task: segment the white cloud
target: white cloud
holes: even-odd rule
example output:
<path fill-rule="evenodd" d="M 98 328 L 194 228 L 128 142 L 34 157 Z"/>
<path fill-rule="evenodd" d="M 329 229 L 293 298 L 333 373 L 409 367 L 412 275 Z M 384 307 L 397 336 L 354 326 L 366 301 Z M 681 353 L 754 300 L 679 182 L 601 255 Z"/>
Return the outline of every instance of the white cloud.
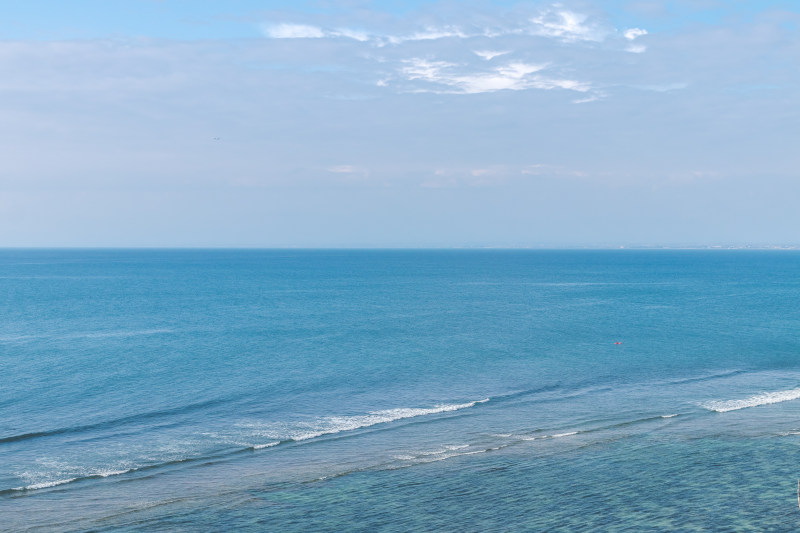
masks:
<path fill-rule="evenodd" d="M 633 40 L 641 36 L 649 34 L 646 30 L 638 28 L 629 28 L 624 33 L 624 37 L 629 40 Z"/>
<path fill-rule="evenodd" d="M 409 42 L 428 41 L 455 38 L 461 39 L 484 38 L 493 39 L 511 35 L 548 37 L 563 42 L 578 42 L 582 41 L 601 42 L 612 36 L 619 35 L 618 31 L 600 21 L 591 21 L 587 14 L 563 9 L 556 3 L 552 7 L 541 10 L 530 18 L 499 19 L 478 25 L 435 25 L 427 24 L 416 30 L 408 32 L 365 31 L 346 28 L 326 29 L 311 25 L 287 23 L 264 25 L 263 29 L 266 36 L 272 38 L 306 38 L 345 37 L 364 42 L 370 42 L 377 46 L 398 45 Z M 622 33 L 626 40 L 632 40 L 647 33 L 645 29 L 631 28 Z M 489 61 L 493 56 L 494 52 L 474 52 Z"/>
<path fill-rule="evenodd" d="M 441 74 L 445 68 L 456 66 L 455 64 L 442 61 L 431 61 L 417 58 L 404 61 L 408 66 L 400 70 L 410 80 L 416 80 L 420 79 L 428 81 L 436 82 L 445 77 Z"/>
<path fill-rule="evenodd" d="M 330 35 L 336 37 L 344 37 L 356 40 L 356 41 L 365 42 L 369 41 L 372 37 L 368 33 L 361 31 L 345 28 L 340 28 L 330 32 Z"/>
<path fill-rule="evenodd" d="M 609 31 L 593 25 L 586 24 L 588 17 L 583 14 L 563 10 L 561 11 L 547 11 L 529 20 L 535 25 L 531 30 L 534 35 L 556 38 L 565 41 L 602 41 L 608 35 Z"/>
<path fill-rule="evenodd" d="M 425 92 L 459 94 L 474 94 L 508 90 L 539 90 L 562 89 L 592 94 L 574 101 L 584 103 L 604 97 L 596 92 L 594 83 L 580 80 L 580 62 L 572 62 L 569 75 L 564 73 L 562 60 L 549 60 L 559 57 L 566 48 L 588 48 L 613 54 L 621 52 L 642 53 L 647 49 L 635 40 L 648 32 L 638 27 L 617 30 L 602 19 L 555 4 L 548 7 L 534 8 L 525 15 L 509 14 L 489 18 L 454 20 L 453 24 L 419 23 L 400 30 L 399 26 L 356 30 L 351 27 L 295 24 L 280 24 L 264 27 L 265 35 L 272 38 L 345 38 L 357 41 L 365 46 L 360 57 L 374 64 L 370 85 L 405 92 Z M 475 55 L 465 58 L 464 47 Z M 607 42 L 601 49 L 592 43 Z M 555 41 L 556 49 L 546 41 Z M 515 44 L 511 50 L 512 37 Z"/>
<path fill-rule="evenodd" d="M 307 38 L 322 38 L 329 35 L 320 28 L 315 26 L 299 24 L 280 23 L 282 24 L 264 26 L 263 31 L 268 37 L 278 39 Z"/>
<path fill-rule="evenodd" d="M 453 63 L 417 58 L 405 61 L 406 66 L 400 70 L 407 80 L 428 82 L 434 86 L 419 87 L 415 90 L 422 92 L 474 94 L 506 90 L 545 89 L 564 89 L 585 92 L 591 88 L 589 84 L 574 80 L 551 78 L 536 74 L 547 68 L 546 64 L 531 64 L 523 62 L 512 62 L 485 72 L 459 72 L 458 68 L 464 66 Z"/>
<path fill-rule="evenodd" d="M 417 32 L 405 37 L 398 38 L 402 41 L 406 40 L 410 41 L 431 40 L 454 37 L 463 38 L 467 38 L 472 36 L 455 27 L 446 27 L 442 28 L 432 27 L 426 27 L 423 31 Z"/>
<path fill-rule="evenodd" d="M 511 53 L 508 51 L 495 51 L 485 50 L 481 51 L 477 50 L 474 50 L 473 53 L 485 60 L 489 61 L 496 57 L 497 57 Z"/>
<path fill-rule="evenodd" d="M 337 28 L 333 30 L 327 30 L 316 26 L 301 24 L 280 23 L 282 24 L 268 25 L 262 26 L 262 30 L 267 37 L 275 39 L 283 39 L 314 38 L 314 39 L 343 37 L 366 43 L 374 38 L 366 32 L 349 28 Z"/>

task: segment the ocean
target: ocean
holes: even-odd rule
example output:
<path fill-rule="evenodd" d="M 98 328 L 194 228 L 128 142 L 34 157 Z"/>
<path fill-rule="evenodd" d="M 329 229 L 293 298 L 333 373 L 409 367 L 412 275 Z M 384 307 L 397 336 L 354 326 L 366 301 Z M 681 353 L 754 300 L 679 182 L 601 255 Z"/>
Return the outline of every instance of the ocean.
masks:
<path fill-rule="evenodd" d="M 0 261 L 0 531 L 388 531 L 516 532 L 521 531 L 795 531 L 800 529 L 800 251 L 540 250 L 1 250 Z"/>

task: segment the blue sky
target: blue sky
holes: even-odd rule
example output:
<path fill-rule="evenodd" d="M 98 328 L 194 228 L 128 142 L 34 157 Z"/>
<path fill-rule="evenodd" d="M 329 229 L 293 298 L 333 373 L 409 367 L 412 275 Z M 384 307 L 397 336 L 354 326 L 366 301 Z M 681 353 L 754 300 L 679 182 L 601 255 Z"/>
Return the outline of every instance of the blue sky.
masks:
<path fill-rule="evenodd" d="M 0 156 L 0 246 L 174 246 L 339 247 L 562 246 L 798 244 L 798 192 L 800 9 L 795 2 L 616 0 L 588 2 L 433 1 L 75 0 L 70 2 L 30 0 L 0 5 Z"/>

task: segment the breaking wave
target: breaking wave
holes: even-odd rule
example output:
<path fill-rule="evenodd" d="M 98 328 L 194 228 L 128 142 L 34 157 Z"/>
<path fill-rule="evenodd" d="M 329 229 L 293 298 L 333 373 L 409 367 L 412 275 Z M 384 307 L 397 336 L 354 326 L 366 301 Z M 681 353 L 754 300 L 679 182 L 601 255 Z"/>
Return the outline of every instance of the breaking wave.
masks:
<path fill-rule="evenodd" d="M 717 401 L 711 401 L 699 404 L 700 406 L 712 411 L 721 413 L 748 408 L 785 402 L 800 399 L 800 388 L 796 388 L 788 390 L 758 394 L 744 399 Z"/>
<path fill-rule="evenodd" d="M 245 428 L 251 431 L 251 436 L 286 441 L 304 441 L 322 436 L 355 430 L 400 420 L 467 409 L 479 404 L 488 402 L 489 398 L 481 400 L 458 404 L 442 404 L 428 408 L 399 408 L 386 410 L 374 411 L 364 415 L 322 417 L 309 422 L 302 421 L 287 423 L 254 423 L 240 424 L 239 428 Z"/>

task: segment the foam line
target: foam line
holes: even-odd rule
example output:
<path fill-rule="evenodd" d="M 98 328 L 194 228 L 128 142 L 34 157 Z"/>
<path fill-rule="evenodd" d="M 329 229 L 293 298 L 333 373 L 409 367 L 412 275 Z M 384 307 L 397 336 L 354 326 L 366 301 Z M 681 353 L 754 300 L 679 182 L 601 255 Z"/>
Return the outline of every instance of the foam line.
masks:
<path fill-rule="evenodd" d="M 322 417 L 313 422 L 301 422 L 286 424 L 244 424 L 240 426 L 251 430 L 255 436 L 283 441 L 293 441 L 298 442 L 316 438 L 325 435 L 335 434 L 370 427 L 376 425 L 412 418 L 456 411 L 473 407 L 478 404 L 489 402 L 489 397 L 482 400 L 459 404 L 442 404 L 429 408 L 400 408 L 370 412 L 366 415 Z"/>
<path fill-rule="evenodd" d="M 35 483 L 26 486 L 9 489 L 12 491 L 30 491 L 53 487 L 74 482 L 80 480 L 96 478 L 104 478 L 123 474 L 137 470 L 136 468 L 128 468 L 130 469 L 100 471 L 81 476 L 64 479 Z"/>
<path fill-rule="evenodd" d="M 252 448 L 254 450 L 258 450 L 262 449 L 279 445 L 282 441 L 276 441 L 272 442 L 269 442 L 269 443 L 253 445 Z"/>
<path fill-rule="evenodd" d="M 785 402 L 800 399 L 800 388 L 797 388 L 789 390 L 764 393 L 737 400 L 715 401 L 706 402 L 699 404 L 704 408 L 721 413 L 748 408 Z"/>

